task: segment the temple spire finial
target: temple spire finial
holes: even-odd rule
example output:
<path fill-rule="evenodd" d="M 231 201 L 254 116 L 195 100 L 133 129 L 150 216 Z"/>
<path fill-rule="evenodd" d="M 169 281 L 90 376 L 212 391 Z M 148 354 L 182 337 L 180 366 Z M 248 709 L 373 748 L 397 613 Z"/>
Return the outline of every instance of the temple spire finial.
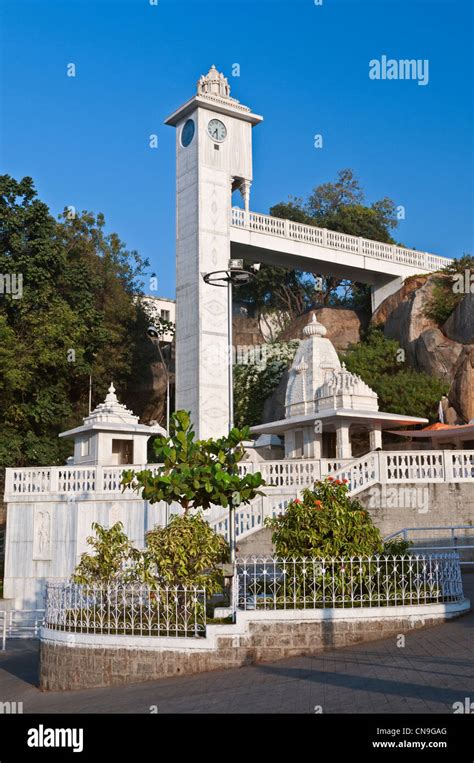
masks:
<path fill-rule="evenodd" d="M 315 312 L 312 312 L 312 315 L 309 321 L 303 330 L 304 336 L 314 336 L 323 337 L 327 334 L 327 330 L 325 326 L 318 321 L 317 317 Z"/>
<path fill-rule="evenodd" d="M 207 74 L 201 76 L 197 84 L 197 95 L 212 95 L 219 96 L 223 98 L 230 98 L 230 87 L 227 78 L 220 72 L 216 68 L 213 63 Z"/>
<path fill-rule="evenodd" d="M 105 403 L 114 403 L 118 402 L 116 391 L 113 381 L 112 381 L 108 389 L 108 393 L 105 399 Z"/>

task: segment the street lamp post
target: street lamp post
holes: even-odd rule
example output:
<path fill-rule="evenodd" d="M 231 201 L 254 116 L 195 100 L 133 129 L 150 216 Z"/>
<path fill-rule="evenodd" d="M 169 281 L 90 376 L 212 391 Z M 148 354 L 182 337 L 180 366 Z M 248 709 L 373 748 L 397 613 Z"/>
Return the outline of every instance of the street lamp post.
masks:
<path fill-rule="evenodd" d="M 248 271 L 243 268 L 243 261 L 230 259 L 228 265 L 228 270 L 214 271 L 203 275 L 203 280 L 210 285 L 228 289 L 228 389 L 229 427 L 229 431 L 233 428 L 234 424 L 233 372 L 233 342 L 232 319 L 232 308 L 233 286 L 239 286 L 247 284 L 255 275 L 258 271 L 260 266 L 256 264 L 252 266 L 252 270 Z M 232 516 L 232 506 L 229 505 L 228 529 L 231 558 L 231 563 L 234 564 L 235 560 L 235 528 Z"/>

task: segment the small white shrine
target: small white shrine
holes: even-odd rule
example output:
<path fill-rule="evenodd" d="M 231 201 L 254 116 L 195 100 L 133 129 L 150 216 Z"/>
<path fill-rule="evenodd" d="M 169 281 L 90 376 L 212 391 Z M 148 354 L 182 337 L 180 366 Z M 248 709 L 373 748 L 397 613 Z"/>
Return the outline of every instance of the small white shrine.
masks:
<path fill-rule="evenodd" d="M 284 437 L 286 459 L 300 458 L 317 459 L 324 458 L 349 459 L 353 458 L 352 435 L 368 434 L 367 452 L 382 448 L 382 430 L 397 425 L 426 423 L 428 419 L 383 412 L 379 411 L 377 394 L 358 376 L 349 372 L 339 359 L 333 344 L 326 336 L 327 330 L 313 314 L 303 331 L 304 337 L 297 350 L 290 370 L 285 400 L 285 419 L 253 427 L 251 431 L 255 435 L 278 435 Z"/>
<path fill-rule="evenodd" d="M 60 433 L 59 438 L 74 438 L 74 455 L 70 463 L 77 465 L 100 464 L 116 466 L 130 464 L 145 464 L 147 460 L 147 444 L 151 434 L 166 434 L 165 430 L 158 425 L 151 426 L 139 424 L 139 417 L 119 402 L 115 390 L 114 384 L 111 383 L 105 401 L 97 406 L 84 420 L 82 426 Z"/>
<path fill-rule="evenodd" d="M 42 607 L 46 581 L 68 578 L 74 570 L 82 553 L 89 550 L 86 538 L 92 534 L 91 526 L 94 521 L 108 527 L 120 521 L 129 537 L 136 546 L 143 546 L 145 533 L 157 524 L 165 524 L 167 507 L 163 504 L 150 504 L 130 490 L 123 491 L 121 481 L 124 468 L 139 470 L 147 466 L 147 442 L 152 435 L 166 434 L 163 427 L 142 425 L 134 414 L 118 401 L 113 383 L 106 397 L 83 421 L 83 425 L 58 435 L 74 438 L 74 455 L 66 465 L 6 469 L 5 501 L 7 505 L 7 524 L 5 552 L 4 598 L 16 609 L 34 609 Z"/>

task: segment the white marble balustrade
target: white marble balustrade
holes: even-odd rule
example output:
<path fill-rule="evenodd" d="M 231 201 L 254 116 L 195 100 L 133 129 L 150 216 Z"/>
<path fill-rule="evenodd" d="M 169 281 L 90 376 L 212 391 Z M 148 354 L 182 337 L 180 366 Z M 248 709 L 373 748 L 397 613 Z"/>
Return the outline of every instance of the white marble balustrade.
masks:
<path fill-rule="evenodd" d="M 275 217 L 268 215 L 251 212 L 238 208 L 232 208 L 231 215 L 231 226 L 322 246 L 352 254 L 358 254 L 371 258 L 380 259 L 420 268 L 420 272 L 434 272 L 444 267 L 452 261 L 440 256 L 407 248 L 367 239 Z"/>

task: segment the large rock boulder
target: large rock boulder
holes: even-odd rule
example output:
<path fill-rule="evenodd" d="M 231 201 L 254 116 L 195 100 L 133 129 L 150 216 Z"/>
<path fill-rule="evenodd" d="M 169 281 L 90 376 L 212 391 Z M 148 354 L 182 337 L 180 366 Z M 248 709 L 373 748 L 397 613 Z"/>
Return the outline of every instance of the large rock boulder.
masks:
<path fill-rule="evenodd" d="M 455 309 L 443 326 L 442 329 L 445 335 L 450 339 L 463 344 L 474 344 L 474 294 L 468 294 L 460 301 Z"/>
<path fill-rule="evenodd" d="M 373 313 L 370 324 L 376 326 L 386 324 L 396 310 L 410 298 L 414 298 L 416 292 L 421 286 L 425 285 L 429 277 L 428 275 L 419 275 L 406 280 L 398 291 L 386 298 Z"/>
<path fill-rule="evenodd" d="M 416 364 L 417 370 L 423 371 L 446 382 L 451 383 L 453 379 L 453 370 L 459 357 L 463 350 L 462 345 L 447 338 L 439 328 L 430 328 L 421 334 L 413 345 L 414 353 L 414 359 Z"/>
<path fill-rule="evenodd" d="M 337 351 L 345 350 L 349 345 L 360 341 L 362 333 L 368 324 L 368 316 L 362 311 L 333 307 L 324 307 L 311 311 L 316 314 L 317 320 L 326 327 L 327 331 L 326 337 L 333 343 Z M 279 336 L 277 341 L 286 341 L 303 338 L 303 330 L 309 319 L 309 314 L 305 313 L 294 320 Z"/>
<path fill-rule="evenodd" d="M 169 368 L 170 386 L 170 396 L 171 400 L 170 411 L 174 411 L 175 381 L 175 360 L 174 345 L 163 346 L 163 354 L 164 364 L 156 356 L 158 350 L 153 350 L 154 357 L 143 370 L 138 381 L 130 389 L 126 403 L 140 418 L 141 423 L 150 424 L 154 422 L 166 427 L 167 368 Z"/>
<path fill-rule="evenodd" d="M 263 410 L 262 423 L 267 423 L 285 418 L 285 405 L 286 389 L 288 382 L 289 374 L 288 370 L 285 370 L 279 383 L 273 392 L 265 399 Z"/>
<path fill-rule="evenodd" d="M 466 295 L 461 301 L 443 326 L 439 327 L 436 322 L 425 314 L 427 305 L 431 301 L 436 284 L 434 276 L 424 275 L 409 279 L 397 292 L 386 299 L 375 312 L 369 325 L 383 326 L 385 335 L 389 338 L 397 340 L 406 353 L 408 364 L 415 369 L 436 377 L 450 385 L 448 397 L 449 403 L 444 410 L 447 423 L 465 423 L 474 417 L 474 373 L 473 369 L 474 349 L 474 295 Z M 440 279 L 440 274 L 436 274 L 436 279 Z"/>
<path fill-rule="evenodd" d="M 260 328 L 259 323 L 257 319 L 241 314 L 239 315 L 234 315 L 232 323 L 233 331 L 233 342 L 234 346 L 239 347 L 257 346 L 266 342 Z"/>
<path fill-rule="evenodd" d="M 427 276 L 420 276 L 409 280 L 400 290 L 386 299 L 375 312 L 371 320 L 371 325 L 384 325 L 384 333 L 388 338 L 397 340 L 406 353 L 409 364 L 416 368 L 420 368 L 417 359 L 416 345 L 422 333 L 426 331 L 438 328 L 436 322 L 425 315 L 426 306 L 433 296 L 434 282 Z"/>
<path fill-rule="evenodd" d="M 474 418 L 474 344 L 464 346 L 456 364 L 453 370 L 454 379 L 449 392 L 448 398 L 450 403 L 458 413 L 464 422 L 468 422 Z"/>

